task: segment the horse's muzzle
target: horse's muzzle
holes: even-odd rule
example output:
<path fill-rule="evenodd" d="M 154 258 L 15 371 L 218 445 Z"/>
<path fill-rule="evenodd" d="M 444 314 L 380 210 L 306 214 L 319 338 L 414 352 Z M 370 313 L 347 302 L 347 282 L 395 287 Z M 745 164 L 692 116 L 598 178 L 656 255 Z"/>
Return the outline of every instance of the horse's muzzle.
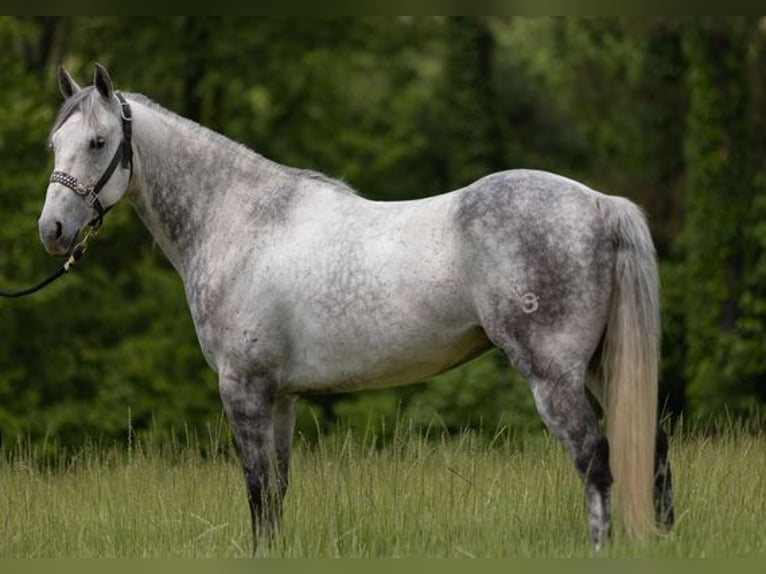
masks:
<path fill-rule="evenodd" d="M 75 244 L 79 231 L 77 230 L 67 232 L 66 228 L 61 221 L 53 218 L 41 218 L 38 223 L 39 235 L 42 242 L 47 252 L 52 255 L 59 256 L 67 256 L 72 250 Z"/>

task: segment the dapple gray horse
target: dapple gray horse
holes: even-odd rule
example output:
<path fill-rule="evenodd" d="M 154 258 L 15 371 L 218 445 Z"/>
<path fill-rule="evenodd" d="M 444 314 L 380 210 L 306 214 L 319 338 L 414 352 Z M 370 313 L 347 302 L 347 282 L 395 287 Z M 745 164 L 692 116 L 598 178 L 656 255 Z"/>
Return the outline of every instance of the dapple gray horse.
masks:
<path fill-rule="evenodd" d="M 243 463 L 255 541 L 274 532 L 287 486 L 296 397 L 303 394 L 347 391 L 412 383 L 457 366 L 496 346 L 503 350 L 528 383 L 543 421 L 566 449 L 584 483 L 590 538 L 597 549 L 610 533 L 610 488 L 614 478 L 615 494 L 627 533 L 640 536 L 673 522 L 666 435 L 657 425 L 657 373 L 660 320 L 656 253 L 642 212 L 626 199 L 604 195 L 570 179 L 540 171 L 516 170 L 492 174 L 456 191 L 416 201 L 378 202 L 362 198 L 346 185 L 318 173 L 283 166 L 167 110 L 138 94 L 115 92 L 108 71 L 97 64 L 93 85 L 83 89 L 60 67 L 58 82 L 65 99 L 50 135 L 56 162 L 39 223 L 40 237 L 50 254 L 70 254 L 84 227 L 99 223 L 109 208 L 126 196 L 181 276 L 202 351 L 219 378 L 220 395 Z M 586 382 L 607 413 L 609 440 L 603 435 L 586 393 Z"/>

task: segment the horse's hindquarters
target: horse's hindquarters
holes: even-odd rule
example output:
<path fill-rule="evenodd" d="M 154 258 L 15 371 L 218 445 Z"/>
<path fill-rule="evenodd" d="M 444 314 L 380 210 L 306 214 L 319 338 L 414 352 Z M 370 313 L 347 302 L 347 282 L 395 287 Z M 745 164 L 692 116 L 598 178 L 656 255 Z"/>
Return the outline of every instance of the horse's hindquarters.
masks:
<path fill-rule="evenodd" d="M 513 171 L 492 175 L 462 191 L 456 217 L 461 238 L 461 256 L 470 285 L 472 301 L 482 326 L 492 342 L 505 350 L 516 367 L 524 374 L 530 371 L 533 351 L 569 357 L 570 362 L 587 364 L 602 335 L 608 313 L 613 281 L 614 249 L 597 205 L 596 193 L 573 181 L 542 172 Z"/>

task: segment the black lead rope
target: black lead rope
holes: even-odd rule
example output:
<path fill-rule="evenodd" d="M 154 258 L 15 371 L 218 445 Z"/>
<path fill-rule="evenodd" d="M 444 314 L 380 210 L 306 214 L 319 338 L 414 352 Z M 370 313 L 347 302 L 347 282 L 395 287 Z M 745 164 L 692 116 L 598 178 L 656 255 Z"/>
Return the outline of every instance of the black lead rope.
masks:
<path fill-rule="evenodd" d="M 0 297 L 7 298 L 17 298 L 32 294 L 42 289 L 67 273 L 79 262 L 86 250 L 90 239 L 94 237 L 99 228 L 89 228 L 81 241 L 75 247 L 66 262 L 55 272 L 50 276 L 39 283 L 31 287 L 17 291 L 4 291 L 0 290 Z"/>
<path fill-rule="evenodd" d="M 67 265 L 68 263 L 60 268 L 52 275 L 36 285 L 22 290 L 10 292 L 4 291 L 0 291 L 0 297 L 7 298 L 17 298 L 32 294 L 42 289 L 67 273 L 71 265 Z"/>

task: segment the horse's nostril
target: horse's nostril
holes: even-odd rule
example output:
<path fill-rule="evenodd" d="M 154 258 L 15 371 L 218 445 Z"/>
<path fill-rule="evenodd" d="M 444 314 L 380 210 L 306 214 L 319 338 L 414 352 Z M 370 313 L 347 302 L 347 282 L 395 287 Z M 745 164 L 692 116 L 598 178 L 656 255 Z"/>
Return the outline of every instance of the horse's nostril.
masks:
<path fill-rule="evenodd" d="M 60 239 L 63 233 L 63 226 L 61 222 L 56 220 L 55 225 L 55 239 Z"/>

